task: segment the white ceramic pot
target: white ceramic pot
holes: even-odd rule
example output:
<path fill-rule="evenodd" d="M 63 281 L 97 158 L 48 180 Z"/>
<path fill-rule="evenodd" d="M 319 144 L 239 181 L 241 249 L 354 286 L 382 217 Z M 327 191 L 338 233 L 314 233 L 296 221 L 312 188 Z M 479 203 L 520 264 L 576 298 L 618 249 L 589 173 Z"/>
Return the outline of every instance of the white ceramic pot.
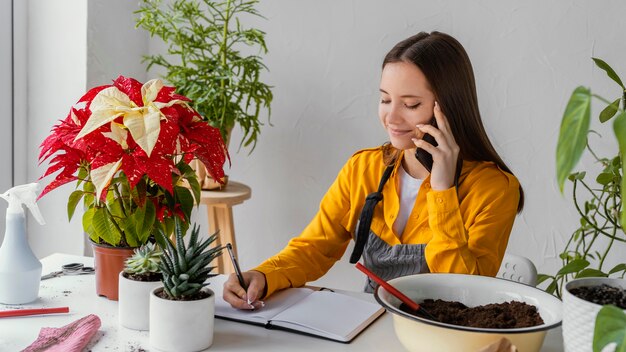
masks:
<path fill-rule="evenodd" d="M 401 301 L 379 286 L 375 293 L 376 300 L 392 314 L 396 335 L 407 350 L 415 352 L 450 351 L 477 351 L 497 342 L 504 337 L 510 340 L 520 352 L 540 352 L 547 330 L 560 326 L 562 304 L 560 300 L 542 290 L 516 282 L 497 278 L 473 275 L 428 273 L 405 276 L 389 280 L 390 284 L 418 303 L 430 298 L 451 301 L 457 301 L 471 307 L 493 303 L 501 303 L 515 300 L 536 306 L 545 324 L 532 327 L 508 329 L 482 328 L 467 327 L 437 322 L 407 313 L 399 309 Z"/>
<path fill-rule="evenodd" d="M 573 280 L 567 283 L 563 292 L 563 320 L 562 327 L 565 351 L 568 352 L 585 352 L 592 351 L 594 329 L 597 314 L 602 306 L 579 298 L 571 294 L 569 290 L 576 288 L 588 286 L 595 286 L 605 284 L 614 287 L 620 287 L 626 290 L 626 280 L 614 278 L 583 278 Z"/>
<path fill-rule="evenodd" d="M 162 285 L 162 281 L 137 281 L 129 279 L 123 276 L 123 272 L 119 273 L 119 295 L 118 299 L 119 319 L 119 324 L 127 328 L 137 330 L 149 330 L 149 305 L 151 291 Z"/>
<path fill-rule="evenodd" d="M 164 288 L 160 287 L 153 290 L 150 295 L 150 345 L 154 348 L 161 351 L 190 352 L 204 350 L 212 345 L 214 329 L 215 293 L 211 290 L 203 287 L 203 291 L 209 292 L 210 296 L 204 299 L 192 301 L 178 301 L 163 299 L 155 295 Z"/>

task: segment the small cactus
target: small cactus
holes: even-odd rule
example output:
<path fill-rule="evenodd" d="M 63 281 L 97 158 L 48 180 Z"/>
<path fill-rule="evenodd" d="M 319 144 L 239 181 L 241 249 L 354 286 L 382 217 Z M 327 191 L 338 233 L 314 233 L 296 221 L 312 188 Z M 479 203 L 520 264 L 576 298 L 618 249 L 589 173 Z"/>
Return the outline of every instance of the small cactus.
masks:
<path fill-rule="evenodd" d="M 147 276 L 160 273 L 159 264 L 161 261 L 162 252 L 159 247 L 151 243 L 146 243 L 146 244 L 136 249 L 135 250 L 134 254 L 125 261 L 124 273 L 137 277 L 142 275 Z"/>
<path fill-rule="evenodd" d="M 210 272 L 216 267 L 209 265 L 213 260 L 221 254 L 222 247 L 207 248 L 208 246 L 216 240 L 218 234 L 213 234 L 203 241 L 199 241 L 198 237 L 199 233 L 199 227 L 194 224 L 187 247 L 183 240 L 183 231 L 177 219 L 175 230 L 176 245 L 174 245 L 170 239 L 166 237 L 166 246 L 159 266 L 163 275 L 164 292 L 169 299 L 178 300 L 189 300 L 201 290 L 208 278 L 217 275 Z"/>

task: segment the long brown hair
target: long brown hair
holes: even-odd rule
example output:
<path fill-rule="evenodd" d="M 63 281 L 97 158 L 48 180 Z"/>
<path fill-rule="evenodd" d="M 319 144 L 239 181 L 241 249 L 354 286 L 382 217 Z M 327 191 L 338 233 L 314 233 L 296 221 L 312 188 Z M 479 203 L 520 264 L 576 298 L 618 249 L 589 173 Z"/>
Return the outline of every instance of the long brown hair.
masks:
<path fill-rule="evenodd" d="M 402 41 L 395 45 L 385 57 L 382 65 L 383 69 L 388 63 L 409 62 L 417 66 L 425 76 L 444 114 L 447 118 L 453 135 L 460 148 L 459 159 L 473 161 L 492 161 L 501 169 L 513 174 L 495 150 L 486 133 L 480 115 L 473 71 L 468 55 L 461 44 L 454 38 L 446 34 L 434 31 L 430 33 L 421 32 Z M 519 185 L 520 199 L 518 205 L 518 213 L 522 210 L 524 203 L 523 188 Z"/>

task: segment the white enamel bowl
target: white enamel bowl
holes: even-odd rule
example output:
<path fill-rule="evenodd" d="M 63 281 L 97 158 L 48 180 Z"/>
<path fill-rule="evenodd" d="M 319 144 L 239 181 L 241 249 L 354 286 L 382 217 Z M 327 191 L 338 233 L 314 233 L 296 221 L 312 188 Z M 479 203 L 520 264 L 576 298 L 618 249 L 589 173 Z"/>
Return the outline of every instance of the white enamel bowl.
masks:
<path fill-rule="evenodd" d="M 560 326 L 562 318 L 562 302 L 558 298 L 532 286 L 497 278 L 471 275 L 453 274 L 417 274 L 389 280 L 390 284 L 418 303 L 426 299 L 440 299 L 448 301 L 457 301 L 471 307 L 493 303 L 501 303 L 515 300 L 536 306 L 545 324 L 533 327 L 512 329 L 490 329 L 459 326 L 432 321 L 403 312 L 399 308 L 401 301 L 379 286 L 375 293 L 376 300 L 393 315 L 394 328 L 397 336 L 406 349 L 410 351 L 477 351 L 505 337 L 515 345 L 519 351 L 530 352 L 539 351 L 548 330 Z"/>

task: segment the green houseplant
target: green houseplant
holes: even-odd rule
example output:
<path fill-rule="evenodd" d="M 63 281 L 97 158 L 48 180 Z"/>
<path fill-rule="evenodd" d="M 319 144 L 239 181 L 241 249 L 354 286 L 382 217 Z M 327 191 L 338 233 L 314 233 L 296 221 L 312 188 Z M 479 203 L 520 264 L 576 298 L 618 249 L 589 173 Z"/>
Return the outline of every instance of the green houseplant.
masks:
<path fill-rule="evenodd" d="M 270 86 L 262 82 L 261 77 L 262 72 L 267 69 L 259 55 L 267 53 L 264 31 L 253 28 L 245 28 L 243 24 L 245 17 L 261 16 L 255 8 L 257 0 L 227 0 L 223 1 L 201 0 L 174 0 L 164 5 L 162 0 L 142 0 L 138 11 L 137 26 L 146 30 L 153 36 L 157 36 L 167 43 L 167 55 L 157 54 L 144 57 L 149 69 L 159 67 L 165 70 L 164 80 L 177 87 L 179 93 L 190 98 L 193 106 L 206 122 L 220 130 L 227 146 L 229 144 L 230 132 L 237 124 L 241 127 L 243 134 L 239 147 L 249 147 L 251 153 L 256 145 L 262 123 L 260 117 L 261 112 L 266 108 L 269 122 L 270 106 L 273 97 Z M 204 182 L 201 178 L 200 182 L 204 187 Z"/>
<path fill-rule="evenodd" d="M 53 180 L 44 188 L 40 197 L 63 184 L 76 181 L 77 190 L 70 194 L 67 207 L 69 219 L 73 216 L 77 206 L 82 200 L 85 211 L 82 220 L 83 228 L 93 243 L 96 254 L 96 283 L 98 294 L 117 300 L 118 273 L 122 270 L 124 255 L 114 262 L 99 259 L 99 254 L 113 251 L 112 247 L 125 249 L 129 257 L 133 248 L 144 244 L 156 234 L 169 234 L 173 232 L 175 218 L 183 219 L 183 228 L 187 228 L 195 199 L 199 201 L 200 189 L 196 174 L 188 164 L 197 158 L 206 165 L 212 177 L 219 180 L 222 176 L 226 152 L 219 130 L 204 123 L 197 112 L 189 106 L 189 99 L 176 93 L 174 87 L 164 86 L 161 80 L 152 80 L 143 84 L 131 78 L 120 76 L 111 84 L 90 89 L 71 109 L 67 117 L 52 128 L 52 133 L 42 142 L 39 160 L 51 160 L 44 177 L 57 173 Z M 107 275 L 103 269 L 111 269 Z M 105 287 L 105 282 L 114 282 Z"/>
<path fill-rule="evenodd" d="M 180 221 L 176 220 L 175 243 L 169 238 L 164 239 L 166 244 L 159 267 L 163 275 L 163 286 L 153 290 L 150 296 L 150 344 L 159 350 L 168 351 L 197 351 L 206 349 L 212 344 L 213 336 L 215 301 L 215 293 L 206 287 L 206 280 L 216 274 L 210 274 L 214 268 L 211 264 L 221 253 L 223 247 L 209 247 L 218 238 L 216 233 L 203 240 L 199 236 L 199 227 L 194 225 L 187 244 L 183 241 L 184 233 Z M 189 325 L 190 320 L 195 323 Z"/>
<path fill-rule="evenodd" d="M 159 267 L 163 253 L 159 246 L 153 243 L 149 242 L 139 247 L 135 248 L 133 255 L 125 260 L 124 269 L 119 276 L 119 299 L 118 310 L 119 324 L 125 327 L 136 330 L 148 330 L 149 326 L 149 296 L 151 291 L 160 286 L 162 278 L 162 274 Z"/>
<path fill-rule="evenodd" d="M 573 183 L 572 198 L 576 209 L 580 217 L 579 226 L 571 235 L 560 255 L 562 266 L 555 275 L 543 274 L 538 275 L 538 283 L 547 282 L 547 291 L 563 297 L 564 307 L 563 329 L 566 351 L 591 351 L 592 341 L 586 337 L 592 335 L 594 320 L 596 324 L 596 340 L 607 342 L 606 334 L 612 334 L 606 327 L 612 325 L 604 323 L 601 315 L 597 322 L 595 317 L 601 307 L 585 299 L 581 299 L 573 292 L 606 284 L 620 286 L 626 273 L 626 263 L 622 262 L 611 267 L 607 267 L 607 258 L 622 260 L 616 247 L 626 243 L 626 234 L 622 225 L 626 222 L 626 209 L 621 205 L 626 193 L 626 185 L 624 156 L 626 156 L 626 88 L 618 75 L 605 61 L 593 57 L 594 64 L 601 69 L 619 86 L 619 96 L 614 100 L 608 100 L 594 93 L 588 88 L 580 86 L 575 89 L 570 98 L 562 118 L 557 147 L 557 180 L 562 193 L 565 181 L 569 180 Z M 591 103 L 595 98 L 606 105 L 599 114 L 599 121 L 603 123 L 613 120 L 613 132 L 619 148 L 616 156 L 602 157 L 590 146 L 589 139 L 599 134 L 590 129 L 591 115 Z M 600 170 L 593 175 L 591 170 L 572 173 L 586 149 Z M 622 351 L 626 346 L 622 339 L 617 349 Z M 594 350 L 601 350 L 599 346 L 593 345 Z M 623 337 L 626 326 L 621 326 Z"/>

